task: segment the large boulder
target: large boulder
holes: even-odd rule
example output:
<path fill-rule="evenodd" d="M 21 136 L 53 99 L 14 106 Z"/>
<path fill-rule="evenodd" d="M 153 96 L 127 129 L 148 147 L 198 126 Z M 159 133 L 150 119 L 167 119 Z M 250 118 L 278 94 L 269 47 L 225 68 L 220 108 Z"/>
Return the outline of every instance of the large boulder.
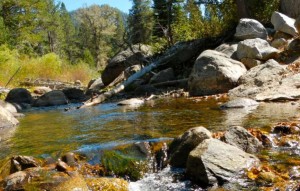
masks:
<path fill-rule="evenodd" d="M 279 50 L 273 47 L 271 47 L 267 41 L 259 38 L 255 38 L 257 39 L 249 39 L 239 42 L 237 49 L 237 58 L 240 60 L 244 58 L 249 58 L 261 60 L 267 60 L 271 58 L 274 58 L 279 52 Z"/>
<path fill-rule="evenodd" d="M 221 93 L 225 93 L 236 86 L 238 79 L 247 71 L 245 67 L 242 63 L 237 61 L 230 58 L 226 55 L 222 53 L 212 50 L 207 50 L 200 54 L 195 63 L 192 71 L 189 77 L 188 86 L 189 92 L 191 96 L 208 95 Z"/>
<path fill-rule="evenodd" d="M 251 69 L 244 75 L 240 78 L 239 82 L 239 86 L 229 91 L 229 95 L 231 99 L 238 97 L 247 97 L 253 99 L 257 101 L 268 101 L 284 99 L 298 99 L 300 96 L 300 92 L 299 85 L 300 81 L 299 74 L 287 75 L 288 71 L 285 66 L 281 65 L 274 60 L 270 60 L 263 64 L 255 67 Z"/>
<path fill-rule="evenodd" d="M 19 122 L 13 115 L 12 113 L 11 113 L 3 107 L 0 104 L 0 130 L 1 128 L 12 127 L 18 124 Z"/>
<path fill-rule="evenodd" d="M 240 19 L 239 23 L 236 29 L 235 37 L 238 39 L 242 40 L 258 38 L 265 39 L 267 39 L 268 35 L 266 28 L 258 21 L 253 19 L 249 19 L 243 18 L 244 19 Z"/>
<path fill-rule="evenodd" d="M 166 69 L 161 71 L 153 76 L 150 80 L 150 84 L 160 83 L 162 82 L 171 81 L 175 79 L 175 77 L 174 70 L 172 68 L 168 68 Z"/>
<path fill-rule="evenodd" d="M 244 128 L 239 126 L 232 126 L 227 130 L 221 140 L 229 144 L 237 147 L 248 153 L 256 153 L 260 151 L 260 150 L 263 146 L 261 142 L 255 137 L 251 134 Z"/>
<path fill-rule="evenodd" d="M 247 153 L 238 148 L 231 145 L 225 143 L 216 139 L 206 139 L 192 151 L 190 152 L 187 163 L 187 167 L 186 171 L 188 176 L 194 181 L 201 185 L 206 186 L 217 184 L 221 185 L 224 183 L 236 180 L 236 182 L 240 172 L 254 165 L 259 161 L 255 156 Z"/>
<path fill-rule="evenodd" d="M 190 129 L 183 134 L 173 140 L 174 141 L 170 144 L 169 151 L 170 161 L 170 165 L 176 167 L 185 167 L 189 153 L 200 144 L 203 140 L 207 139 L 212 138 L 211 134 L 206 128 L 202 127 L 196 127 L 191 129 Z"/>
<path fill-rule="evenodd" d="M 289 17 L 281 13 L 275 11 L 272 15 L 271 19 L 271 23 L 272 23 L 275 29 L 275 30 L 283 32 L 291 35 L 295 37 L 298 36 L 298 32 L 295 26 L 294 27 L 295 21 L 295 19 Z"/>
<path fill-rule="evenodd" d="M 101 77 L 104 85 L 108 85 L 117 77 L 127 68 L 133 65 L 142 65 L 146 58 L 152 54 L 151 51 L 150 47 L 145 45 L 134 45 L 131 50 L 129 47 L 128 49 L 119 53 L 110 60 L 104 70 Z"/>
<path fill-rule="evenodd" d="M 34 102 L 33 106 L 37 107 L 50 106 L 63 105 L 68 103 L 67 97 L 65 95 L 62 91 L 58 90 L 54 90 L 54 91 L 49 92 L 40 97 Z"/>
<path fill-rule="evenodd" d="M 6 101 L 11 103 L 22 104 L 31 104 L 33 101 L 33 99 L 30 93 L 27 89 L 23 88 L 14 88 L 16 89 L 12 89 L 8 94 L 5 100 Z"/>

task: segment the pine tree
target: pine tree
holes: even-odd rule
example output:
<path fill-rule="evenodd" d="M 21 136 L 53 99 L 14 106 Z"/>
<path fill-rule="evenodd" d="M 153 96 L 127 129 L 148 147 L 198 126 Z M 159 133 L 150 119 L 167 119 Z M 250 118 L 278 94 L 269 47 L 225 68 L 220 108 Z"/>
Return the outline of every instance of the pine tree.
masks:
<path fill-rule="evenodd" d="M 130 38 L 130 42 L 133 44 L 142 43 L 146 44 L 150 42 L 151 40 L 152 33 L 153 27 L 153 13 L 150 6 L 150 0 L 133 0 L 133 6 L 129 14 L 128 22 Z"/>

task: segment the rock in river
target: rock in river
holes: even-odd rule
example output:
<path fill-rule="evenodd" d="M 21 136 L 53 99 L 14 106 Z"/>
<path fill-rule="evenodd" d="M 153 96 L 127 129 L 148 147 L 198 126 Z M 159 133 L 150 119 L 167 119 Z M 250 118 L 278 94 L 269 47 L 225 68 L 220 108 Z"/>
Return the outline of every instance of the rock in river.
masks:
<path fill-rule="evenodd" d="M 190 129 L 180 136 L 174 139 L 174 140 L 171 144 L 169 149 L 170 157 L 170 162 L 171 166 L 178 167 L 185 167 L 188 156 L 190 152 L 191 151 L 200 144 L 203 140 L 208 139 L 212 137 L 211 133 L 205 128 L 203 127 L 197 127 Z"/>
<path fill-rule="evenodd" d="M 240 108 L 249 107 L 258 106 L 259 104 L 258 102 L 252 99 L 246 98 L 236 98 L 236 99 L 229 101 L 222 105 L 221 104 L 221 108 Z"/>
<path fill-rule="evenodd" d="M 68 103 L 68 101 L 65 95 L 62 91 L 56 90 L 49 92 L 45 94 L 36 100 L 34 104 L 32 104 L 36 107 L 50 106 L 63 105 Z"/>
<path fill-rule="evenodd" d="M 255 153 L 257 152 L 263 147 L 261 142 L 255 137 L 251 134 L 244 128 L 239 126 L 232 126 L 227 130 L 222 138 L 223 141 L 229 144 L 237 147 L 241 149 L 246 152 L 251 153 Z"/>
<path fill-rule="evenodd" d="M 12 113 L 11 113 L 0 105 L 0 128 L 11 127 L 12 127 L 18 124 L 19 122 L 13 115 Z"/>
<path fill-rule="evenodd" d="M 138 106 L 144 103 L 145 102 L 144 99 L 134 98 L 130 98 L 132 99 L 129 99 L 118 102 L 118 105 L 125 105 L 134 106 Z"/>
<path fill-rule="evenodd" d="M 213 185 L 217 183 L 220 185 L 227 182 L 235 180 L 243 170 L 252 166 L 256 164 L 259 160 L 253 155 L 247 153 L 238 148 L 228 144 L 222 142 L 216 139 L 206 139 L 192 151 L 190 152 L 187 163 L 187 173 L 190 178 L 201 185 L 206 186 Z"/>

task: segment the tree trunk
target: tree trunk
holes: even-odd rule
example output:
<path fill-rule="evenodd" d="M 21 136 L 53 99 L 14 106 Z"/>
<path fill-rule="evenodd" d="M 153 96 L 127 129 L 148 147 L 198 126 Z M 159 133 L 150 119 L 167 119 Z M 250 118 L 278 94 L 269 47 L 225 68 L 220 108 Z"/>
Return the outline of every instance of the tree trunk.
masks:
<path fill-rule="evenodd" d="M 293 18 L 296 18 L 300 16 L 300 1 L 298 0 L 280 0 L 280 12 L 281 12 L 286 15 Z"/>
<path fill-rule="evenodd" d="M 244 18 L 250 18 L 250 15 L 248 10 L 246 1 L 244 0 L 235 0 L 237 7 L 237 11 L 239 19 Z"/>

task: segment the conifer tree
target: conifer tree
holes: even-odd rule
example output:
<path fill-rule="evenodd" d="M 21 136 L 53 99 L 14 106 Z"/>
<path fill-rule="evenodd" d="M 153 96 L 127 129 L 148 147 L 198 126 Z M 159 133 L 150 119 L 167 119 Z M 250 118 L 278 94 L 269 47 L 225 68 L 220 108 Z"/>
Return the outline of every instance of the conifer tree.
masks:
<path fill-rule="evenodd" d="M 133 0 L 133 6 L 129 13 L 128 24 L 129 29 L 130 39 L 129 39 L 132 44 L 142 43 L 146 44 L 150 42 L 151 40 L 152 33 L 153 27 L 153 13 L 151 9 L 150 2 L 151 4 L 150 0 Z"/>

